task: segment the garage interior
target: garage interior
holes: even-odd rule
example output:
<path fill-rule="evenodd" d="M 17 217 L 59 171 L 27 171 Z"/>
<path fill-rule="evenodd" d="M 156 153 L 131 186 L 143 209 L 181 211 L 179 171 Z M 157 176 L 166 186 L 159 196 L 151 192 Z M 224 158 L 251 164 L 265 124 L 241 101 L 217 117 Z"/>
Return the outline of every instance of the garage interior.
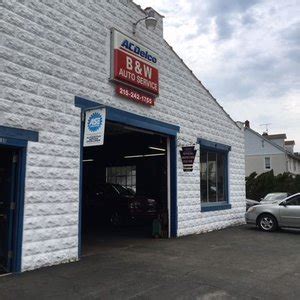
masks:
<path fill-rule="evenodd" d="M 168 140 L 167 136 L 113 122 L 106 121 L 104 141 L 104 145 L 100 146 L 84 147 L 83 152 L 82 195 L 82 255 L 89 255 L 95 253 L 99 247 L 104 247 L 106 242 L 118 242 L 134 238 L 149 238 L 153 236 L 168 237 L 169 233 L 168 200 L 168 152 L 167 148 Z"/>

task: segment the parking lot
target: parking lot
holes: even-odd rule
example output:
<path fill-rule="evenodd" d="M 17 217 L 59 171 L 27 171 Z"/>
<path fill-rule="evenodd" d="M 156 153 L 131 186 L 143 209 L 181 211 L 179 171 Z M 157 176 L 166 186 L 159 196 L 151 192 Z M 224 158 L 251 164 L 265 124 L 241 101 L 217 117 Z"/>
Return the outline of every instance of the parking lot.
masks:
<path fill-rule="evenodd" d="M 78 262 L 51 267 L 16 275 L 10 275 L 0 278 L 0 299 L 153 299 L 300 299 L 300 231 L 280 231 L 272 233 L 261 232 L 251 227 L 239 226 L 205 234 L 184 237 L 176 239 L 165 239 L 129 238 L 125 234 L 117 239 L 113 237 L 99 238 L 98 243 L 103 246 L 97 248 L 97 252 L 90 251 L 89 255 L 84 257 Z"/>

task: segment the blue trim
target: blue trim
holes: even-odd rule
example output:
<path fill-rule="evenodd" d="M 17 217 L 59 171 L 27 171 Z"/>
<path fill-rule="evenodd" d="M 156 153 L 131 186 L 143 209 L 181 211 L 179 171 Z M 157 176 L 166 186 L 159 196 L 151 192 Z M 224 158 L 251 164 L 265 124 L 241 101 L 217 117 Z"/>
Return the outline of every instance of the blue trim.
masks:
<path fill-rule="evenodd" d="M 26 167 L 27 147 L 28 141 L 32 141 L 37 142 L 39 138 L 39 133 L 35 131 L 21 129 L 17 128 L 13 128 L 4 126 L 0 126 L 0 146 L 15 148 L 18 152 L 18 163 L 15 202 L 16 200 L 16 207 L 14 219 L 13 248 L 14 255 L 12 265 L 12 272 L 21 272 L 22 258 L 23 227 L 24 217 L 24 203 L 25 185 Z"/>
<path fill-rule="evenodd" d="M 224 163 L 226 167 L 225 169 L 225 173 L 224 177 L 225 175 L 224 181 L 225 189 L 224 193 L 225 191 L 225 196 L 227 200 L 228 205 L 230 203 L 229 196 L 229 167 L 228 152 L 225 155 L 225 159 Z"/>
<path fill-rule="evenodd" d="M 100 107 L 106 107 L 106 116 L 107 120 L 125 124 L 131 126 L 162 133 L 169 135 L 176 136 L 179 131 L 180 131 L 180 127 L 178 126 L 159 121 L 149 118 L 141 116 L 128 112 L 114 108 L 109 106 L 105 106 L 102 104 L 89 100 L 84 99 L 80 97 L 75 97 L 75 106 L 84 109 L 88 109 Z"/>
<path fill-rule="evenodd" d="M 217 211 L 222 210 L 231 209 L 231 204 L 220 204 L 222 205 L 218 204 L 220 205 L 213 205 L 205 206 L 201 206 L 201 212 Z"/>
<path fill-rule="evenodd" d="M 10 182 L 10 200 L 9 198 L 10 203 L 17 203 L 18 183 L 18 168 L 17 170 L 18 165 L 12 161 L 10 165 L 11 171 L 10 175 L 12 180 Z M 12 210 L 10 208 L 7 216 L 8 218 L 8 229 L 7 246 L 7 250 L 10 251 L 14 251 L 15 238 L 15 234 L 14 233 L 16 232 L 14 227 L 16 215 L 15 210 Z M 8 257 L 7 260 L 6 266 L 8 271 L 11 272 L 13 267 L 14 257 Z M 10 151 L 13 156 L 14 156 L 20 153 L 13 149 L 14 150 Z"/>
<path fill-rule="evenodd" d="M 179 127 L 148 118 L 137 115 L 110 107 L 106 107 L 107 114 L 107 118 L 108 120 L 126 124 L 131 126 L 140 128 L 157 132 L 162 133 L 169 135 L 176 136 L 179 131 Z"/>
<path fill-rule="evenodd" d="M 107 120 L 116 122 L 160 133 L 166 134 L 170 136 L 170 165 L 171 201 L 170 217 L 171 221 L 171 237 L 176 237 L 177 235 L 178 218 L 177 203 L 177 134 L 181 127 L 148 118 L 100 104 L 96 102 L 79 97 L 75 97 L 75 106 L 80 107 L 83 111 L 93 108 L 106 107 L 106 116 Z M 84 122 L 81 121 L 81 133 L 80 166 L 80 180 L 79 187 L 80 185 L 79 198 L 79 222 L 78 243 L 79 241 L 78 254 L 80 258 L 82 251 L 82 210 L 82 180 L 83 164 L 82 160 L 83 154 L 83 144 Z"/>
<path fill-rule="evenodd" d="M 16 208 L 14 217 L 14 221 L 13 244 L 13 252 L 14 254 L 12 264 L 11 272 L 21 272 L 22 256 L 23 229 L 24 211 L 24 206 L 25 184 L 26 168 L 27 146 L 27 141 L 8 138 L 5 138 L 5 142 L 0 142 L 0 147 L 7 147 L 18 150 L 18 166 L 17 170 L 16 191 L 15 200 L 16 198 Z"/>
<path fill-rule="evenodd" d="M 37 142 L 38 140 L 39 135 L 38 132 L 34 131 L 21 129 L 17 128 L 8 127 L 4 126 L 0 126 L 0 137 L 16 139 L 22 140 L 33 141 Z"/>
<path fill-rule="evenodd" d="M 75 99 L 74 103 L 75 107 L 80 107 L 78 108 L 86 109 L 98 107 L 103 107 L 105 106 L 97 102 L 89 100 L 76 96 L 75 95 Z"/>
<path fill-rule="evenodd" d="M 21 272 L 22 258 L 23 231 L 24 209 L 24 202 L 25 186 L 26 166 L 27 148 L 20 148 L 19 161 L 18 192 L 18 202 L 16 208 L 17 209 L 16 216 L 16 225 L 15 246 L 14 250 L 15 254 L 15 258 L 13 270 L 15 272 Z"/>
<path fill-rule="evenodd" d="M 223 151 L 227 152 L 231 150 L 231 146 L 230 146 L 223 144 L 215 142 L 210 141 L 205 139 L 199 138 L 198 137 L 197 141 L 200 145 L 211 150 L 218 151 Z"/>
<path fill-rule="evenodd" d="M 3 146 L 7 146 L 12 147 L 10 146 L 17 147 L 27 147 L 27 143 L 29 143 L 25 140 L 20 140 L 12 138 L 4 138 L 0 137 L 0 145 Z"/>
<path fill-rule="evenodd" d="M 81 118 L 80 127 L 81 125 L 80 134 L 80 164 L 79 183 L 79 222 L 78 226 L 79 226 L 78 245 L 78 257 L 81 257 L 82 255 L 82 196 L 83 188 L 82 190 L 83 184 L 83 147 L 84 127 L 84 123 L 82 120 L 82 116 Z"/>
<path fill-rule="evenodd" d="M 171 194 L 171 207 L 170 211 L 171 227 L 170 234 L 171 232 L 171 237 L 177 237 L 178 225 L 178 217 L 177 196 L 177 138 L 175 137 L 171 137 L 170 140 L 170 172 Z"/>

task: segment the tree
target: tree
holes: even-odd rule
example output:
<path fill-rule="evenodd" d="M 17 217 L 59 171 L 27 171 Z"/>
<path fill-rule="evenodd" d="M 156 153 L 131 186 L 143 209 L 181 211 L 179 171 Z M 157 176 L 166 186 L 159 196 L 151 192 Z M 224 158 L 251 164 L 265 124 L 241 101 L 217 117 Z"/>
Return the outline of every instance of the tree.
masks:
<path fill-rule="evenodd" d="M 252 199 L 259 200 L 269 193 L 276 192 L 286 192 L 292 194 L 300 192 L 300 175 L 294 175 L 290 173 L 285 173 L 274 176 L 273 170 L 263 173 L 259 175 L 255 172 L 251 173 L 246 179 L 246 198 Z"/>

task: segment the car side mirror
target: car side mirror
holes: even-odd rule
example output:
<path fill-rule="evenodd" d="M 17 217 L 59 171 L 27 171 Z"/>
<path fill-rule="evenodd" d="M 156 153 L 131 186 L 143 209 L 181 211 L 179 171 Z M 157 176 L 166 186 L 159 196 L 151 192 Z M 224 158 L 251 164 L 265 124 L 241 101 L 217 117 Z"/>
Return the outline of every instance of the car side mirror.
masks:
<path fill-rule="evenodd" d="M 282 206 L 286 206 L 287 204 L 287 202 L 285 201 L 283 201 L 279 204 Z"/>

